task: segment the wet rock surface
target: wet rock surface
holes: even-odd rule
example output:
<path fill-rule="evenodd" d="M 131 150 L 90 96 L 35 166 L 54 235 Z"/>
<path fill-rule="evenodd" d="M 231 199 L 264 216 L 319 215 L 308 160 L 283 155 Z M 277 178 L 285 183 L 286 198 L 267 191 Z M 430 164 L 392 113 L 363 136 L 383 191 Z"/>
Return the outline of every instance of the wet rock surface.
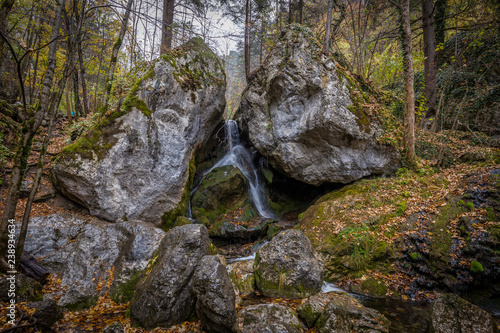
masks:
<path fill-rule="evenodd" d="M 157 327 L 168 327 L 182 322 L 189 319 L 194 313 L 196 299 L 192 292 L 193 282 L 192 278 L 201 258 L 208 254 L 209 241 L 207 228 L 202 225 L 191 224 L 173 228 L 163 239 L 158 249 L 158 257 L 150 273 L 138 285 L 135 291 L 134 296 L 130 304 L 131 321 L 135 324 L 150 329 Z"/>
<path fill-rule="evenodd" d="M 326 305 L 321 315 L 315 323 L 319 333 L 342 332 L 389 332 L 390 322 L 376 310 L 369 308 L 363 307 L 359 301 L 345 294 L 330 294 L 331 299 Z"/>
<path fill-rule="evenodd" d="M 227 266 L 227 270 L 232 282 L 239 293 L 239 295 L 250 295 L 254 293 L 255 289 L 254 264 L 254 260 L 246 260 L 232 263 Z"/>
<path fill-rule="evenodd" d="M 254 268 L 255 272 L 256 285 L 263 295 L 274 297 L 301 298 L 307 297 L 316 293 L 320 290 L 323 280 L 323 267 L 321 263 L 318 259 L 310 241 L 301 231 L 291 229 L 279 233 L 267 244 L 257 251 Z"/>
<path fill-rule="evenodd" d="M 235 298 L 236 298 L 231 280 L 225 267 L 216 256 L 205 256 L 200 261 L 193 278 L 193 291 L 196 296 L 196 312 L 204 327 L 210 332 L 228 333 L 237 331 L 237 319 L 235 307 Z"/>
<path fill-rule="evenodd" d="M 220 59 L 198 38 L 159 58 L 150 72 L 138 82 L 120 108 L 108 117 L 103 124 L 65 149 L 53 169 L 55 185 L 64 195 L 88 208 L 91 214 L 110 221 L 133 219 L 159 224 L 163 215 L 166 223 L 187 211 L 187 200 L 194 171 L 194 153 L 210 136 L 221 120 L 225 104 L 225 75 Z"/>
<path fill-rule="evenodd" d="M 497 325 L 489 313 L 466 301 L 455 294 L 442 294 L 433 304 L 431 314 L 431 332 L 440 333 L 468 332 L 487 333 L 491 333 L 498 332 Z"/>
<path fill-rule="evenodd" d="M 399 167 L 399 154 L 394 147 L 377 143 L 376 138 L 382 134 L 381 127 L 374 121 L 370 120 L 359 104 L 363 102 L 353 93 L 356 89 L 356 83 L 341 71 L 333 59 L 322 55 L 320 46 L 315 44 L 303 29 L 290 29 L 275 45 L 242 95 L 239 112 L 236 116 L 241 128 L 252 144 L 269 162 L 271 166 L 290 177 L 309 184 L 317 185 L 330 182 L 348 183 L 369 175 L 391 173 Z"/>

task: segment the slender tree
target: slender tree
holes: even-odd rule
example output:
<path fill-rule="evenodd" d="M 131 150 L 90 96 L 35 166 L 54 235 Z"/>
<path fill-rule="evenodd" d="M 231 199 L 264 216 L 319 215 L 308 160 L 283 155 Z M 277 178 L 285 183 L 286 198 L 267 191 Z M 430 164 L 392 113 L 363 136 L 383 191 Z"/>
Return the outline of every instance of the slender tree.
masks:
<path fill-rule="evenodd" d="M 403 68 L 406 94 L 405 101 L 404 135 L 405 151 L 405 157 L 406 161 L 409 165 L 413 166 L 415 162 L 415 115 L 414 92 L 414 74 L 413 67 L 412 44 L 410 20 L 410 7 L 409 0 L 401 0 L 399 5 L 400 23 L 400 35 L 403 57 Z"/>
<path fill-rule="evenodd" d="M 5 35 L 7 35 L 7 30 L 9 14 L 15 2 L 15 0 L 3 0 L 0 5 L 0 32 L 4 34 Z M 0 59 L 1 59 L 3 55 L 4 43 L 4 39 L 0 38 Z"/>
<path fill-rule="evenodd" d="M 27 166 L 27 162 L 31 148 L 33 139 L 49 107 L 50 94 L 56 63 L 57 40 L 59 36 L 59 31 L 61 24 L 62 10 L 66 0 L 60 0 L 57 4 L 56 12 L 49 46 L 48 57 L 48 63 L 40 99 L 39 106 L 33 114 L 28 111 L 26 103 L 26 96 L 24 88 L 24 81 L 22 75 L 21 64 L 23 59 L 31 50 L 27 51 L 22 57 L 18 59 L 12 46 L 7 39 L 3 32 L 0 32 L 2 38 L 8 45 L 10 49 L 17 66 L 17 70 L 18 80 L 20 85 L 23 104 L 23 108 L 21 119 L 23 119 L 22 128 L 22 132 L 19 136 L 14 161 L 14 165 L 11 174 L 7 196 L 5 203 L 5 208 L 0 229 L 0 270 L 5 271 L 9 268 L 5 259 L 8 248 L 8 234 L 7 232 L 9 220 L 14 219 L 21 185 Z"/>
<path fill-rule="evenodd" d="M 116 66 L 118 54 L 122 44 L 124 38 L 127 31 L 128 22 L 133 2 L 133 0 L 128 0 L 121 26 L 120 32 L 118 38 L 113 46 L 110 63 L 109 66 L 106 81 L 104 107 L 103 111 L 105 112 L 107 110 L 113 81 L 114 77 L 114 71 Z"/>
<path fill-rule="evenodd" d="M 436 44 L 433 13 L 433 0 L 421 0 L 422 10 L 423 31 L 424 53 L 424 93 L 426 101 L 426 114 L 423 116 L 427 119 L 435 115 L 436 111 L 435 107 L 436 99 L 436 76 L 437 72 L 436 61 Z M 422 125 L 424 125 L 425 121 L 422 121 Z"/>
<path fill-rule="evenodd" d="M 164 54 L 171 49 L 172 46 L 173 30 L 174 14 L 175 0 L 164 0 L 163 14 L 162 27 L 162 38 L 161 43 L 160 54 Z"/>
<path fill-rule="evenodd" d="M 245 11 L 245 23 L 244 44 L 244 54 L 245 70 L 245 74 L 247 82 L 250 80 L 250 10 L 251 12 L 250 0 L 246 0 Z"/>
<path fill-rule="evenodd" d="M 328 6 L 327 19 L 325 33 L 325 38 L 323 48 L 323 53 L 328 56 L 330 52 L 330 48 L 331 30 L 332 17 L 333 5 L 334 0 L 328 0 Z"/>

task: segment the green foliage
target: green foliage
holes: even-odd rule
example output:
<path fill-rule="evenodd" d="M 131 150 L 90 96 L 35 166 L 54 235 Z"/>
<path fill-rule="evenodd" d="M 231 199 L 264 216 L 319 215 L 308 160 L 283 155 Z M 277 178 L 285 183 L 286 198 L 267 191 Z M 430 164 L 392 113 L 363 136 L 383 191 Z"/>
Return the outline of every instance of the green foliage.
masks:
<path fill-rule="evenodd" d="M 480 273 L 484 272 L 484 268 L 483 268 L 482 264 L 477 261 L 473 260 L 470 265 L 471 271 L 471 272 L 476 273 Z"/>
<path fill-rule="evenodd" d="M 396 205 L 395 215 L 396 214 L 398 216 L 403 216 L 406 211 L 407 207 L 406 202 L 404 201 L 401 202 Z"/>

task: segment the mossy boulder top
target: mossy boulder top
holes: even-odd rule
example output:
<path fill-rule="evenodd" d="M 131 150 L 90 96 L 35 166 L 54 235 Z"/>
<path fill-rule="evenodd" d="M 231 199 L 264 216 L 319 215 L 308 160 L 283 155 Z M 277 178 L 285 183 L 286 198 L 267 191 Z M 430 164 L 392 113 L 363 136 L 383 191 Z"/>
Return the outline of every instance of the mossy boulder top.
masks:
<path fill-rule="evenodd" d="M 225 104 L 225 74 L 220 60 L 198 37 L 159 58 L 144 77 L 137 81 L 119 108 L 108 112 L 101 122 L 94 129 L 65 149 L 53 169 L 55 185 L 64 195 L 88 208 L 92 214 L 111 221 L 134 219 L 160 224 L 162 217 L 173 211 L 179 216 L 186 209 L 194 168 L 194 155 L 197 149 L 208 140 L 216 125 L 221 122 Z"/>
<path fill-rule="evenodd" d="M 366 113 L 362 106 L 368 98 L 354 77 L 337 64 L 332 57 L 327 57 L 322 54 L 320 46 L 309 31 L 296 25 L 278 41 L 269 54 L 242 95 L 240 108 L 236 116 L 242 131 L 261 154 L 265 156 L 273 167 L 288 176 L 306 183 L 316 185 L 331 182 L 348 183 L 369 175 L 390 173 L 397 169 L 399 162 L 399 154 L 394 147 L 377 143 L 377 138 L 383 134 L 382 127 Z"/>

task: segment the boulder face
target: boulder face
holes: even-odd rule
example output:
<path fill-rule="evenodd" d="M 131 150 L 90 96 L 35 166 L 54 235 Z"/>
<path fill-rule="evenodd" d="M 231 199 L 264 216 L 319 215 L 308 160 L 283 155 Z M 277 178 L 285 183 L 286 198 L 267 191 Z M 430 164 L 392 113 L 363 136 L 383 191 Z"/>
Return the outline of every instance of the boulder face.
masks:
<path fill-rule="evenodd" d="M 114 278 L 111 288 L 111 297 L 118 301 L 128 301 L 135 286 L 138 276 L 146 267 L 165 234 L 162 230 L 148 223 L 130 221 L 118 223 L 108 223 L 97 219 L 89 221 L 68 215 L 51 215 L 32 218 L 26 239 L 25 250 L 39 260 L 41 264 L 51 272 L 57 274 L 66 290 L 58 300 L 58 305 L 73 309 L 78 309 L 91 306 L 105 290 L 99 291 L 98 282 L 109 280 L 112 267 L 114 267 Z"/>
<path fill-rule="evenodd" d="M 389 332 L 390 322 L 381 314 L 376 310 L 362 306 L 360 302 L 346 294 L 340 293 L 330 295 L 331 301 L 324 307 L 324 311 L 317 320 L 316 325 L 319 333 L 340 332 L 357 332 L 364 333 Z"/>
<path fill-rule="evenodd" d="M 323 265 L 317 260 L 315 252 L 310 241 L 301 231 L 290 229 L 276 235 L 272 240 L 257 251 L 254 267 L 256 285 L 263 295 L 271 297 L 302 298 L 308 297 L 320 291 L 323 281 Z"/>
<path fill-rule="evenodd" d="M 158 257 L 150 273 L 138 285 L 130 305 L 131 320 L 134 325 L 139 325 L 149 329 L 156 327 L 168 327 L 182 322 L 189 319 L 194 313 L 196 299 L 192 291 L 193 283 L 193 276 L 200 261 L 209 252 L 209 242 L 208 231 L 205 226 L 201 225 L 190 224 L 173 228 L 163 239 L 158 250 Z"/>
<path fill-rule="evenodd" d="M 297 333 L 302 331 L 302 326 L 295 312 L 292 308 L 277 304 L 259 304 L 257 305 L 247 306 L 240 313 L 241 318 L 240 321 L 243 327 L 242 332 L 245 333 L 272 333 Z"/>
<path fill-rule="evenodd" d="M 318 185 L 325 183 L 348 183 L 369 175 L 391 173 L 399 167 L 399 154 L 394 147 L 377 143 L 376 139 L 383 133 L 381 127 L 364 112 L 361 104 L 365 102 L 365 96 L 353 79 L 344 73 L 342 68 L 330 57 L 322 55 L 320 46 L 315 43 L 311 33 L 301 28 L 291 28 L 276 44 L 242 95 L 240 108 L 236 117 L 243 132 L 247 134 L 250 141 L 274 168 L 290 177 L 309 184 Z"/>
<path fill-rule="evenodd" d="M 225 267 L 216 256 L 206 256 L 201 259 L 194 276 L 193 291 L 196 296 L 196 312 L 204 327 L 210 332 L 226 333 L 237 332 L 237 319 L 235 305 L 236 296 L 232 285 L 231 280 Z"/>
<path fill-rule="evenodd" d="M 159 224 L 161 217 L 169 222 L 186 211 L 194 170 L 194 153 L 211 135 L 214 129 L 221 120 L 225 104 L 225 75 L 220 59 L 198 38 L 160 57 L 145 76 L 136 83 L 119 108 L 109 113 L 94 129 L 65 149 L 53 169 L 54 184 L 64 195 L 88 208 L 91 214 L 110 221 L 133 219 Z"/>
<path fill-rule="evenodd" d="M 205 215 L 212 222 L 216 220 L 220 215 L 229 211 L 234 210 L 244 205 L 245 201 L 249 201 L 248 192 L 248 181 L 238 168 L 234 166 L 229 165 L 214 169 L 204 177 L 199 186 L 194 193 L 191 200 L 193 218 L 199 218 Z"/>
<path fill-rule="evenodd" d="M 431 312 L 431 332 L 439 333 L 460 332 L 494 333 L 498 331 L 495 321 L 491 315 L 487 312 L 461 298 L 455 294 L 443 294 L 433 304 Z"/>

